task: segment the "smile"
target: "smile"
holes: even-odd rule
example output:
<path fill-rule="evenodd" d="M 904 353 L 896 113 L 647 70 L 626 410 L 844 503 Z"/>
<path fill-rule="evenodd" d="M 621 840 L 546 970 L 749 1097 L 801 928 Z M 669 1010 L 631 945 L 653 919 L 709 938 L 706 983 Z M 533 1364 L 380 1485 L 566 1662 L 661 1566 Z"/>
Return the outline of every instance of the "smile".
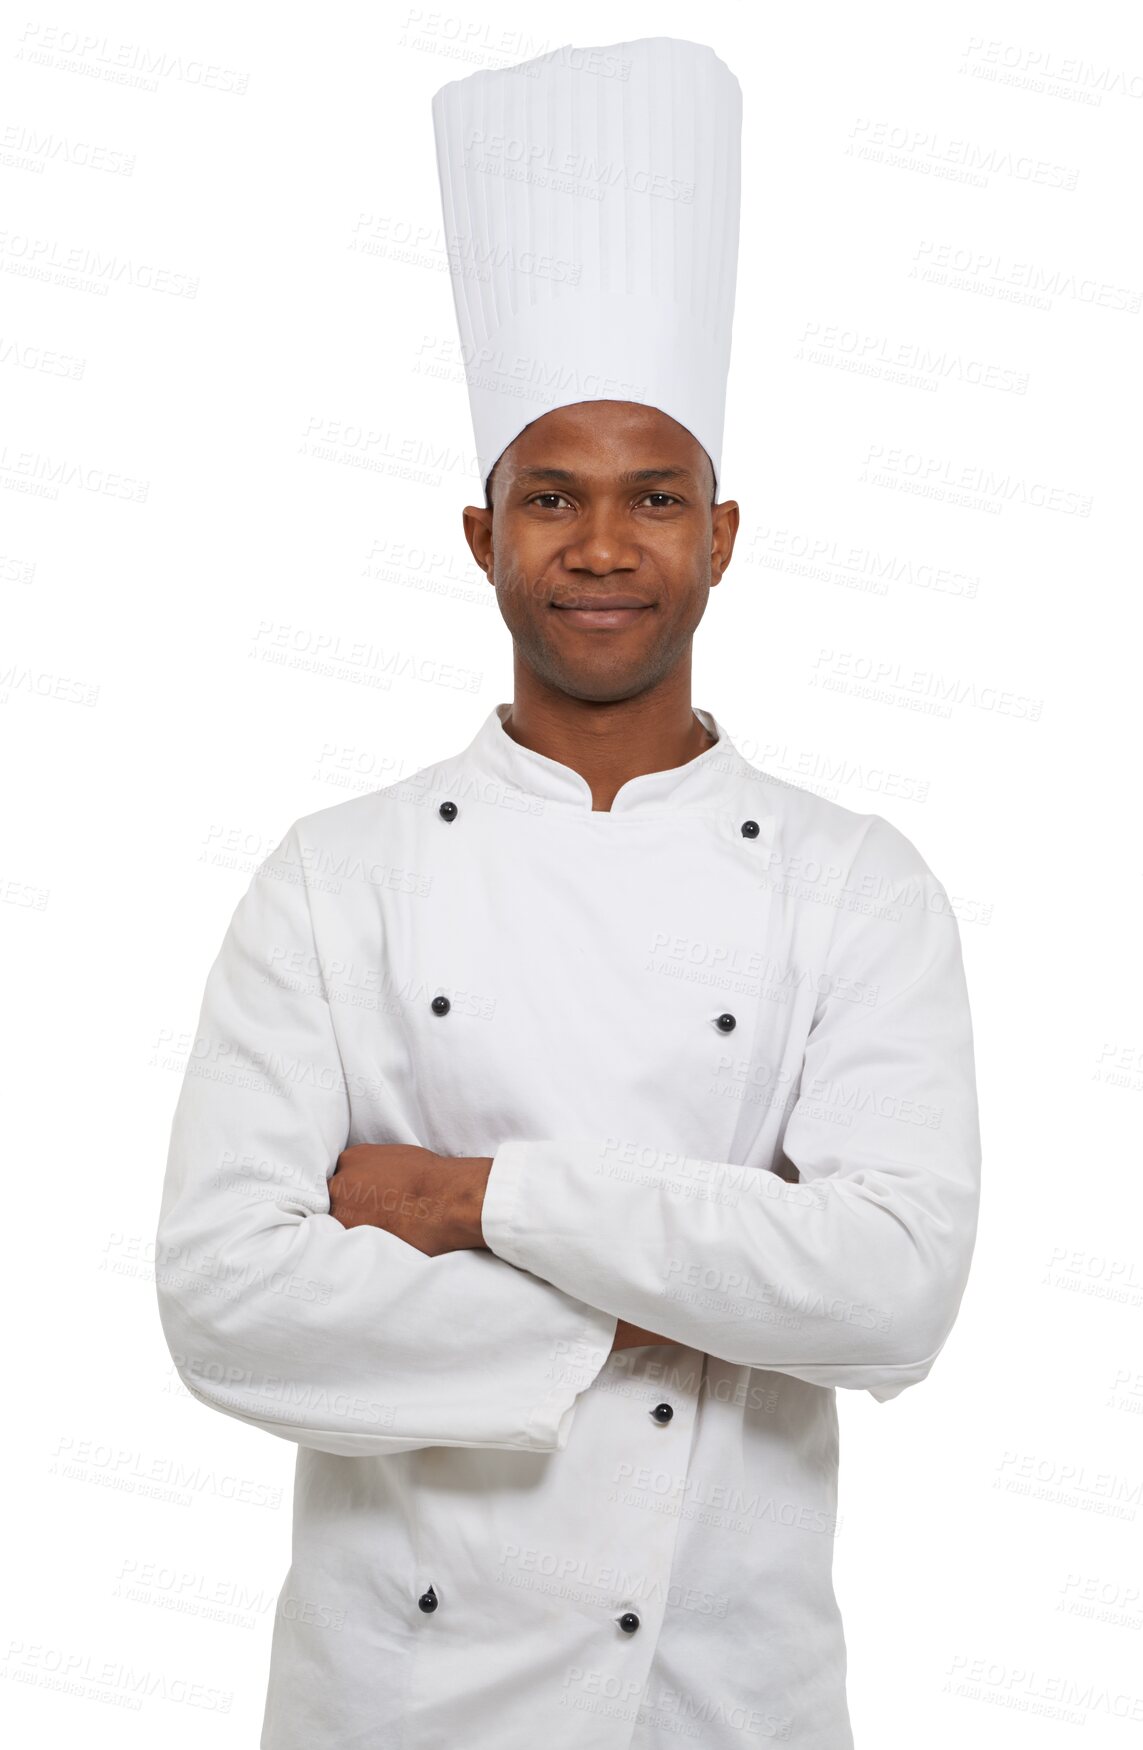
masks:
<path fill-rule="evenodd" d="M 587 629 L 622 629 L 632 624 L 642 615 L 651 610 L 652 604 L 609 606 L 569 606 L 551 604 L 566 622 Z"/>

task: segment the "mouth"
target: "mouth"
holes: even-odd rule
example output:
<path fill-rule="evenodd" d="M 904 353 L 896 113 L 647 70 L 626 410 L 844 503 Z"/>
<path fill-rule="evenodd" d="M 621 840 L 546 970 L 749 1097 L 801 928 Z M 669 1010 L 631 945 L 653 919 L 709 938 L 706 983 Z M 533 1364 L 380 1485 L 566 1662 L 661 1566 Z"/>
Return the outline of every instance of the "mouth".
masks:
<path fill-rule="evenodd" d="M 634 624 L 640 617 L 653 610 L 653 604 L 625 595 L 608 595 L 595 597 L 585 596 L 552 603 L 551 607 L 561 616 L 564 622 L 585 629 L 622 629 Z"/>

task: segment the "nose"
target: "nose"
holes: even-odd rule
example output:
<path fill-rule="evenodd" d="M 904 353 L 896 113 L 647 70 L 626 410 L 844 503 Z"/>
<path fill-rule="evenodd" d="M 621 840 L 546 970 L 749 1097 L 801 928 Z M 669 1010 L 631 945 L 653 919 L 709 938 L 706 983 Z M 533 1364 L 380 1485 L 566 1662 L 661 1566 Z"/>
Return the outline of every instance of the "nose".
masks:
<path fill-rule="evenodd" d="M 564 550 L 563 563 L 567 570 L 586 572 L 594 576 L 604 576 L 617 572 L 637 569 L 640 563 L 640 551 L 619 507 L 601 503 L 584 509 L 576 520 L 576 526 Z"/>

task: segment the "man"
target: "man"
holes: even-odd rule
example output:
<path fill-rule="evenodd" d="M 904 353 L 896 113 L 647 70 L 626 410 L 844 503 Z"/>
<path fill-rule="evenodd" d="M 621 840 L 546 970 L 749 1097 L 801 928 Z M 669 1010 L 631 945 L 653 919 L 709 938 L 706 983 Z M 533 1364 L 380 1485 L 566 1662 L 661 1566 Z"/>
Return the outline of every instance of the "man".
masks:
<path fill-rule="evenodd" d="M 472 246 L 491 211 L 500 244 L 492 280 L 455 278 L 486 505 L 465 510 L 464 529 L 514 640 L 514 700 L 494 706 L 467 748 L 402 782 L 297 820 L 241 898 L 206 986 L 198 1039 L 175 1116 L 159 1230 L 159 1310 L 182 1380 L 201 1401 L 298 1445 L 292 1560 L 275 1623 L 263 1750 L 428 1750 L 461 1742 L 497 1750 L 659 1750 L 686 1737 L 712 1750 L 777 1738 L 802 1750 L 848 1750 L 844 1639 L 830 1574 L 837 1493 L 837 1386 L 888 1399 L 927 1376 L 954 1323 L 974 1250 L 980 1159 L 971 1026 L 957 928 L 939 881 L 899 829 L 763 775 L 744 759 L 712 712 L 691 706 L 691 639 L 732 555 L 739 509 L 718 497 L 724 383 L 737 246 L 737 82 L 709 48 L 662 38 L 558 55 L 447 85 L 434 103 L 446 220 Z M 543 187 L 537 165 L 565 167 L 586 138 L 623 173 L 617 208 Z M 575 282 L 525 283 L 524 240 L 588 270 Z M 530 177 L 492 187 L 484 150 L 516 140 Z M 691 186 L 688 211 L 648 211 L 663 189 Z"/>

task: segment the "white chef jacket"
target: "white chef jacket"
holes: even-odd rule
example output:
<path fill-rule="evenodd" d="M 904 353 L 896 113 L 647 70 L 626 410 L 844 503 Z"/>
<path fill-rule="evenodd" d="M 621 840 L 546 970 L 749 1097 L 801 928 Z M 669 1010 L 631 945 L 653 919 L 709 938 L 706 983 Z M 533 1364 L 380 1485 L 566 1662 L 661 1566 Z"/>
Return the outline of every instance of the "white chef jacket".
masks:
<path fill-rule="evenodd" d="M 182 1381 L 203 1403 L 297 1444 L 292 1558 L 275 1617 L 262 1750 L 531 1750 L 663 1750 L 684 1740 L 719 1750 L 775 1739 L 804 1750 L 850 1750 L 845 1643 L 830 1572 L 837 1497 L 837 1386 L 888 1399 L 926 1377 L 958 1313 L 976 1234 L 980 1151 L 971 1026 L 957 925 L 939 881 L 899 829 L 758 771 L 708 711 L 696 712 L 718 741 L 685 765 L 631 778 L 599 813 L 580 773 L 511 739 L 497 704 L 466 749 L 402 781 L 299 818 L 250 881 L 212 967 L 174 1119 L 158 1234 L 159 1315 Z M 447 1156 L 492 1156 L 482 1220 L 487 1246 L 431 1257 L 374 1225 L 347 1230 L 329 1213 L 328 1180 L 347 1145 L 415 1142 Z M 608 1354 L 619 1317 L 673 1340 Z"/>

